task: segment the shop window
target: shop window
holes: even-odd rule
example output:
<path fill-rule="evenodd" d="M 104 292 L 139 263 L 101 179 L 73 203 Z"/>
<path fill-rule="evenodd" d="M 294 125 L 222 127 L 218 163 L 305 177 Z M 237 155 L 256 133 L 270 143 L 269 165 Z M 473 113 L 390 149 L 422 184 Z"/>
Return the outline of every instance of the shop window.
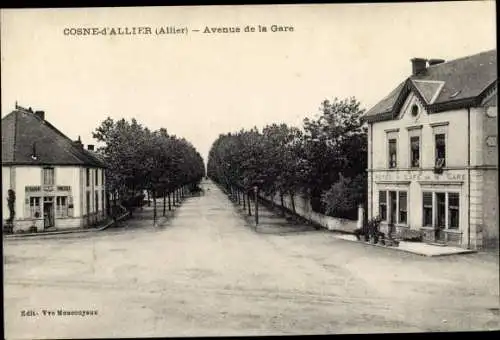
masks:
<path fill-rule="evenodd" d="M 104 213 L 105 209 L 105 194 L 104 190 L 101 191 L 101 196 L 102 210 Z"/>
<path fill-rule="evenodd" d="M 389 162 L 388 167 L 391 168 L 396 168 L 397 166 L 397 139 L 389 139 L 388 144 Z"/>
<path fill-rule="evenodd" d="M 101 186 L 104 186 L 105 180 L 105 170 L 103 169 L 101 169 Z"/>
<path fill-rule="evenodd" d="M 54 168 L 43 168 L 43 184 L 46 185 L 54 185 Z"/>
<path fill-rule="evenodd" d="M 30 214 L 31 218 L 38 218 L 41 216 L 40 207 L 40 197 L 30 197 Z"/>
<path fill-rule="evenodd" d="M 87 215 L 90 214 L 90 192 L 87 191 L 86 194 L 86 209 Z"/>
<path fill-rule="evenodd" d="M 89 187 L 90 185 L 90 168 L 86 168 L 86 186 Z"/>
<path fill-rule="evenodd" d="M 439 168 L 445 167 L 446 165 L 446 135 L 441 133 L 435 135 L 435 166 Z"/>
<path fill-rule="evenodd" d="M 406 224 L 407 222 L 407 192 L 405 191 L 399 191 L 399 218 L 398 222 L 402 224 Z"/>
<path fill-rule="evenodd" d="M 56 199 L 56 216 L 59 217 L 68 217 L 68 200 L 66 196 L 57 196 Z"/>
<path fill-rule="evenodd" d="M 432 192 L 423 192 L 423 226 L 424 226 L 428 227 L 433 225 L 432 217 L 433 215 L 433 197 Z"/>
<path fill-rule="evenodd" d="M 98 178 L 99 180 L 98 173 L 98 169 L 95 169 L 95 185 L 98 186 Z"/>
<path fill-rule="evenodd" d="M 379 215 L 382 220 L 387 220 L 387 195 L 386 191 L 379 191 Z"/>
<path fill-rule="evenodd" d="M 410 138 L 410 147 L 411 151 L 410 154 L 411 158 L 411 162 L 410 163 L 413 168 L 417 167 L 417 169 L 420 165 L 420 137 L 418 136 L 414 136 Z"/>
<path fill-rule="evenodd" d="M 97 212 L 99 208 L 99 198 L 97 190 L 95 193 L 95 206 L 94 211 Z"/>
<path fill-rule="evenodd" d="M 448 215 L 449 213 L 448 219 L 449 223 L 448 228 L 451 229 L 458 229 L 459 227 L 459 194 L 457 193 L 448 193 Z"/>

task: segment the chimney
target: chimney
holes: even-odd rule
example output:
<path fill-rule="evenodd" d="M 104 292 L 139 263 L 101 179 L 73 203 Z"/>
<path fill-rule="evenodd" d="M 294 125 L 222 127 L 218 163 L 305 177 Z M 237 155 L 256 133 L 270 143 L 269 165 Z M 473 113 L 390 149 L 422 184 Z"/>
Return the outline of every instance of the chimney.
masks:
<path fill-rule="evenodd" d="M 87 150 L 92 151 L 94 151 L 94 145 L 89 144 L 88 146 L 87 144 Z"/>
<path fill-rule="evenodd" d="M 73 143 L 74 145 L 83 149 L 83 143 L 82 143 L 79 135 L 78 138 L 75 142 L 74 140 Z"/>
<path fill-rule="evenodd" d="M 421 58 L 413 58 L 412 60 L 411 58 L 412 66 L 412 74 L 414 75 L 418 75 L 423 73 L 424 72 L 425 72 L 427 65 L 427 59 Z"/>
<path fill-rule="evenodd" d="M 45 119 L 45 112 L 43 111 L 35 111 L 35 115 L 37 115 L 43 122 Z"/>
<path fill-rule="evenodd" d="M 427 62 L 429 62 L 429 66 L 440 64 L 445 62 L 445 60 L 443 59 L 431 59 Z"/>

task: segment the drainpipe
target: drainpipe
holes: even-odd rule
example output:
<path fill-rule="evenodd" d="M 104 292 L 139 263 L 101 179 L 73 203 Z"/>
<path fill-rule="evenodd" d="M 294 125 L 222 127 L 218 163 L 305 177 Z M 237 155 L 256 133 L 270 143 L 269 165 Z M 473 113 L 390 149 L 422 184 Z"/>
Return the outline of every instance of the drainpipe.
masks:
<path fill-rule="evenodd" d="M 371 185 L 370 186 L 370 198 L 371 196 L 370 205 L 370 216 L 367 218 L 369 219 L 373 218 L 373 125 L 374 124 L 370 123 L 370 157 L 369 172 Z"/>
<path fill-rule="evenodd" d="M 468 244 L 467 248 L 470 249 L 471 247 L 470 235 L 471 221 L 470 210 L 471 212 L 470 205 L 471 207 L 470 191 L 471 183 L 470 185 L 471 175 L 470 168 L 471 164 L 470 155 L 471 150 L 470 145 L 470 107 L 467 108 L 468 112 L 468 118 L 467 127 L 468 131 L 467 135 L 468 151 L 467 163 L 468 181 L 467 179 L 468 185 L 468 226 L 467 230 L 468 236 Z"/>

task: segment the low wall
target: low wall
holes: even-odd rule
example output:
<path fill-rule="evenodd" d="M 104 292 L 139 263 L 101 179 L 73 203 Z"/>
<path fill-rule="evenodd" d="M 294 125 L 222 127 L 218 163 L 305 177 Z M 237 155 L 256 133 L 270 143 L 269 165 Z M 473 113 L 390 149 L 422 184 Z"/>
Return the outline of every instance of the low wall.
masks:
<path fill-rule="evenodd" d="M 357 227 L 357 221 L 346 219 L 333 217 L 318 213 L 313 211 L 309 200 L 302 196 L 298 195 L 294 196 L 295 212 L 300 216 L 325 228 L 332 231 L 340 231 L 352 233 Z M 291 197 L 286 194 L 283 198 L 284 207 L 293 212 Z M 277 206 L 281 206 L 281 201 L 280 197 L 277 193 L 274 197 L 266 196 L 261 197 L 265 199 L 274 202 Z"/>

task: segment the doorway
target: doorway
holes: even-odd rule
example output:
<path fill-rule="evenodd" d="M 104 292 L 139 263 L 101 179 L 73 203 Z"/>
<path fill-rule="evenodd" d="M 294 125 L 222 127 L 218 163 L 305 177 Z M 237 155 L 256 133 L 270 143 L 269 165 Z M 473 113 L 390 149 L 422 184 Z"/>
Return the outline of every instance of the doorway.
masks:
<path fill-rule="evenodd" d="M 397 192 L 395 191 L 389 191 L 390 214 L 390 216 L 389 223 L 396 224 L 397 212 Z"/>
<path fill-rule="evenodd" d="M 445 205 L 446 197 L 445 193 L 436 193 L 436 203 L 437 207 L 436 216 L 436 222 L 435 237 L 436 241 L 443 242 L 444 242 L 444 230 L 446 226 L 446 207 Z"/>
<path fill-rule="evenodd" d="M 54 204 L 53 197 L 44 197 L 43 207 L 44 225 L 44 229 L 49 228 L 54 226 Z"/>

